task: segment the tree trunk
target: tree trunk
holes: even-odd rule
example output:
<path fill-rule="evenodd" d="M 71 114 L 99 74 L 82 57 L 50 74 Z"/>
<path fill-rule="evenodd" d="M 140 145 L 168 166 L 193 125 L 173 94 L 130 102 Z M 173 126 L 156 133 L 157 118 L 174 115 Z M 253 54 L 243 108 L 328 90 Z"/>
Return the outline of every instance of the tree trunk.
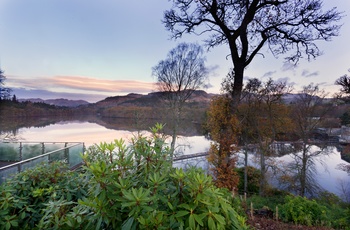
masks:
<path fill-rule="evenodd" d="M 241 94 L 243 87 L 244 68 L 244 63 L 236 62 L 234 62 L 234 82 L 233 87 L 231 92 L 232 102 L 232 109 L 235 110 L 240 102 Z"/>

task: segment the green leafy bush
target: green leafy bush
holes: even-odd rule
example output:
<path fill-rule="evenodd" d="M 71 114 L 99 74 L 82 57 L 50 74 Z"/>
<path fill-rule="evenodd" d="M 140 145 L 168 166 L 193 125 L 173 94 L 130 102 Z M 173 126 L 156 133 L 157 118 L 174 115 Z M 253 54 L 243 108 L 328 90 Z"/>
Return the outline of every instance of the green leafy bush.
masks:
<path fill-rule="evenodd" d="M 247 181 L 248 179 L 247 188 L 247 194 L 257 194 L 259 193 L 260 181 L 261 174 L 260 170 L 255 168 L 251 166 L 247 166 Z M 244 193 L 244 174 L 245 168 L 243 167 L 239 168 L 236 169 L 236 170 L 239 176 L 240 177 L 238 186 L 238 190 L 240 193 Z"/>
<path fill-rule="evenodd" d="M 26 229 L 34 229 L 44 215 L 42 210 L 46 209 L 48 203 L 63 200 L 70 202 L 70 208 L 73 204 L 86 195 L 86 181 L 81 174 L 70 171 L 64 163 L 60 162 L 54 162 L 51 164 L 42 164 L 34 168 L 23 171 L 4 183 L 0 187 L 0 229 L 13 229 L 17 228 Z"/>
<path fill-rule="evenodd" d="M 232 204 L 234 203 L 231 194 L 228 190 L 217 188 L 214 184 L 211 177 L 207 175 L 200 169 L 192 168 L 186 171 L 172 167 L 169 149 L 165 143 L 165 137 L 159 133 L 163 125 L 157 124 L 152 130 L 153 135 L 149 137 L 139 136 L 133 139 L 131 145 L 127 146 L 123 140 L 116 140 L 111 143 L 102 143 L 89 149 L 83 158 L 85 162 L 84 171 L 74 173 L 62 169 L 62 165 L 56 164 L 47 165 L 19 174 L 12 180 L 2 187 L 2 193 L 0 209 L 0 229 L 166 229 L 247 229 L 244 217 L 238 215 Z"/>
<path fill-rule="evenodd" d="M 328 220 L 331 224 L 331 226 L 337 229 L 350 229 L 350 214 L 349 210 L 350 204 L 343 201 L 337 196 L 335 194 L 328 192 L 325 191 L 320 194 L 316 200 L 318 204 L 320 204 L 326 207 L 327 209 L 327 216 Z"/>
<path fill-rule="evenodd" d="M 109 144 L 102 144 L 90 150 L 85 156 L 87 173 L 91 176 L 88 196 L 79 202 L 79 207 L 70 215 L 82 217 L 66 224 L 74 228 L 82 225 L 86 229 L 96 228 L 115 229 L 243 229 L 245 219 L 239 216 L 231 205 L 232 198 L 230 193 L 226 190 L 215 187 L 210 176 L 206 175 L 202 170 L 194 168 L 188 170 L 176 169 L 171 166 L 170 151 L 165 145 L 164 138 L 159 132 L 161 124 L 152 129 L 154 135 L 150 138 L 140 136 L 132 140 L 132 145 L 127 147 L 122 139 Z"/>
<path fill-rule="evenodd" d="M 330 224 L 329 219 L 327 216 L 327 209 L 324 205 L 319 204 L 314 200 L 310 200 L 304 197 L 296 196 L 286 196 L 285 200 L 285 204 L 282 205 L 280 209 L 281 218 L 285 221 L 289 222 L 293 222 L 297 224 L 301 224 L 311 226 L 322 226 Z"/>

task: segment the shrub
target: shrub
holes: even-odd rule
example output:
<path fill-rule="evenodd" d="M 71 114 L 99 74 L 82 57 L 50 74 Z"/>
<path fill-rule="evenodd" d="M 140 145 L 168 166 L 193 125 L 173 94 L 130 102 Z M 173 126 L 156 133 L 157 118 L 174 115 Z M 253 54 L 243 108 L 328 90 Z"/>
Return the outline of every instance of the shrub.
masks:
<path fill-rule="evenodd" d="M 260 184 L 260 180 L 261 174 L 260 170 L 255 168 L 251 166 L 247 166 L 247 177 L 248 181 L 247 186 L 247 194 L 251 195 L 252 194 L 258 194 L 259 192 Z M 238 190 L 240 193 L 244 193 L 244 174 L 245 168 L 243 167 L 239 168 L 236 169 L 236 170 L 239 176 L 240 177 L 238 186 Z"/>
<path fill-rule="evenodd" d="M 30 229 L 34 229 L 44 215 L 42 210 L 46 209 L 48 203 L 62 200 L 69 202 L 70 206 L 86 195 L 86 182 L 81 174 L 75 173 L 69 170 L 65 164 L 61 162 L 54 162 L 50 164 L 41 164 L 34 168 L 28 169 L 16 175 L 12 178 L 4 183 L 0 187 L 0 229 L 11 229 L 15 228 Z"/>
<path fill-rule="evenodd" d="M 58 164 L 44 165 L 38 168 L 18 174 L 15 179 L 3 186 L 0 206 L 0 229 L 166 229 L 246 229 L 245 218 L 238 215 L 233 206 L 234 201 L 230 192 L 226 189 L 217 188 L 210 177 L 200 169 L 192 168 L 186 171 L 171 167 L 170 149 L 166 147 L 164 136 L 158 133 L 163 126 L 158 124 L 152 130 L 152 137 L 139 136 L 133 139 L 131 145 L 127 146 L 123 140 L 116 140 L 111 143 L 102 143 L 89 149 L 84 157 L 85 165 L 83 172 L 72 172 L 62 169 L 62 165 Z"/>
<path fill-rule="evenodd" d="M 87 229 L 94 228 L 115 229 L 121 227 L 127 229 L 214 229 L 218 228 L 241 229 L 245 227 L 243 218 L 239 216 L 231 205 L 232 198 L 228 190 L 215 187 L 211 177 L 207 175 L 200 169 L 192 168 L 186 171 L 182 169 L 171 168 L 170 149 L 166 147 L 163 136 L 157 134 L 161 127 L 159 124 L 153 131 L 153 135 L 150 139 L 140 136 L 132 140 L 132 145 L 127 147 L 123 141 L 119 140 L 109 144 L 103 144 L 93 150 L 95 155 L 99 151 L 99 157 L 97 161 L 90 161 L 97 158 L 89 153 L 85 156 L 87 173 L 91 174 L 89 193 L 87 197 L 79 202 L 79 206 L 70 215 L 81 218 L 71 218 L 67 225 L 74 228 L 80 226 Z"/>
<path fill-rule="evenodd" d="M 285 204 L 282 205 L 280 209 L 281 218 L 285 221 L 289 222 L 293 222 L 297 224 L 301 224 L 310 226 L 314 225 L 318 226 L 322 226 L 330 223 L 327 217 L 327 210 L 325 206 L 319 204 L 314 200 L 310 200 L 304 197 L 296 196 L 286 196 L 285 200 Z"/>
<path fill-rule="evenodd" d="M 326 192 L 322 192 L 316 200 L 318 204 L 324 205 L 327 209 L 327 215 L 328 219 L 331 224 L 331 226 L 337 229 L 347 229 L 345 228 L 350 229 L 350 217 L 349 213 L 346 208 L 350 205 L 346 203 L 339 198 L 339 197 L 332 193 Z"/>

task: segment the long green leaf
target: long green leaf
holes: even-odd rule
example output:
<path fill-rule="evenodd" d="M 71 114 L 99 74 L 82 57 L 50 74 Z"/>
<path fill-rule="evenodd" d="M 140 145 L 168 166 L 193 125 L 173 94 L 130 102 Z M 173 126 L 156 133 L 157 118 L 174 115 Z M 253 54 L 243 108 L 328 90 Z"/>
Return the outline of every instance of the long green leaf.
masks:
<path fill-rule="evenodd" d="M 183 210 L 178 211 L 175 215 L 175 217 L 178 217 L 176 218 L 180 217 L 185 216 L 189 214 L 189 211 Z"/>
<path fill-rule="evenodd" d="M 131 230 L 133 226 L 134 221 L 134 217 L 130 217 L 125 221 L 124 222 L 122 225 L 122 228 L 120 229 L 125 230 Z"/>

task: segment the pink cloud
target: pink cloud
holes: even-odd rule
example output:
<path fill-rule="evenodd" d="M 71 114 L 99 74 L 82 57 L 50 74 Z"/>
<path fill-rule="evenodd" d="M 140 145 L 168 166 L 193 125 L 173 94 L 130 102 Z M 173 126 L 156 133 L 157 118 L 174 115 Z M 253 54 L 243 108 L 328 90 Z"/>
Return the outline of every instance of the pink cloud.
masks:
<path fill-rule="evenodd" d="M 63 90 L 66 89 L 70 91 L 74 90 L 85 91 L 90 91 L 104 93 L 116 93 L 120 92 L 125 93 L 146 93 L 150 92 L 155 89 L 155 83 L 130 80 L 114 80 L 100 79 L 88 77 L 78 76 L 57 76 L 53 77 L 32 78 L 8 77 L 7 79 L 9 86 L 26 88 L 33 89 L 48 89 L 52 90 L 57 89 Z"/>

